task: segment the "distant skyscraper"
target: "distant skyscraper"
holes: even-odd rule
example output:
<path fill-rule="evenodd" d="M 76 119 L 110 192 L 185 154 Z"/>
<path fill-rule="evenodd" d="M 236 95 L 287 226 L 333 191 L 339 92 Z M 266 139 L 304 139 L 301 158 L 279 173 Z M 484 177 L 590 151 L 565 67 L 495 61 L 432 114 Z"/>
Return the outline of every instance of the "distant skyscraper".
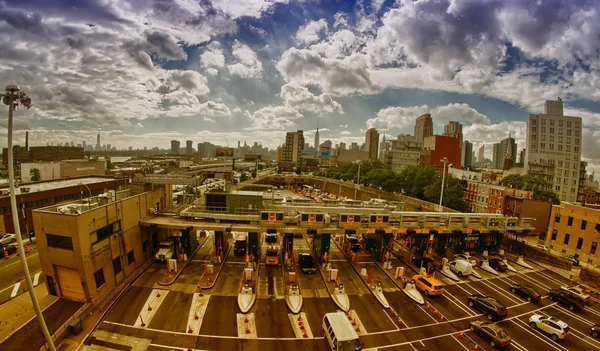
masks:
<path fill-rule="evenodd" d="M 346 148 L 346 143 L 344 142 L 340 142 L 339 147 L 340 149 L 345 150 Z"/>
<path fill-rule="evenodd" d="M 96 151 L 101 151 L 100 135 L 101 134 L 97 134 L 97 140 L 96 147 Z"/>
<path fill-rule="evenodd" d="M 352 142 L 350 146 L 350 150 L 358 150 L 359 148 L 359 146 L 357 142 Z"/>
<path fill-rule="evenodd" d="M 462 143 L 463 136 L 462 133 L 462 126 L 463 125 L 458 122 L 454 121 L 450 121 L 447 125 L 444 126 L 444 131 L 443 135 L 446 136 L 456 137 L 460 139 Z"/>
<path fill-rule="evenodd" d="M 188 155 L 192 155 L 193 151 L 193 141 L 189 140 L 187 140 L 186 143 L 186 154 Z"/>
<path fill-rule="evenodd" d="M 519 154 L 519 158 L 518 163 L 522 165 L 524 165 L 526 152 L 526 150 L 525 148 L 521 150 Z"/>
<path fill-rule="evenodd" d="M 526 159 L 524 165 L 528 174 L 544 180 L 552 185 L 547 188 L 558 194 L 561 201 L 576 202 L 580 178 L 580 171 L 582 136 L 582 117 L 564 116 L 562 99 L 554 101 L 546 101 L 544 107 L 544 114 L 530 114 L 527 125 L 526 150 Z"/>
<path fill-rule="evenodd" d="M 297 164 L 301 157 L 301 153 L 304 149 L 305 145 L 304 135 L 302 130 L 299 130 L 295 132 L 287 132 L 286 137 L 286 142 L 283 147 L 282 154 L 282 162 Z"/>
<path fill-rule="evenodd" d="M 472 167 L 472 161 L 473 145 L 474 144 L 469 141 L 464 141 L 462 145 L 461 152 L 461 162 L 462 168 L 466 169 L 470 167 Z"/>
<path fill-rule="evenodd" d="M 172 140 L 171 143 L 171 154 L 178 155 L 179 155 L 180 151 L 180 142 L 176 140 Z"/>
<path fill-rule="evenodd" d="M 494 144 L 493 149 L 493 165 L 495 169 L 504 169 L 504 162 L 509 156 L 511 160 L 516 159 L 516 144 L 515 139 L 509 136 L 509 138 L 504 139 L 499 143 Z M 510 152 L 510 155 L 507 153 Z"/>
<path fill-rule="evenodd" d="M 320 147 L 319 140 L 319 135 L 318 126 L 314 137 L 314 147 L 317 151 L 317 154 L 319 151 L 319 145 Z"/>
<path fill-rule="evenodd" d="M 485 158 L 485 154 L 484 156 L 485 150 L 485 144 L 483 144 L 478 150 L 478 157 L 477 161 L 480 163 L 484 162 Z"/>
<path fill-rule="evenodd" d="M 368 156 L 370 160 L 377 160 L 378 156 L 379 140 L 379 134 L 375 128 L 371 128 L 367 130 L 366 135 L 365 143 L 366 145 L 366 151 L 370 152 Z"/>
<path fill-rule="evenodd" d="M 414 135 L 417 141 L 423 141 L 425 137 L 432 136 L 433 134 L 433 124 L 432 119 L 430 114 L 425 114 L 418 117 L 415 124 L 414 131 Z"/>
<path fill-rule="evenodd" d="M 82 141 L 82 146 L 85 150 L 86 146 L 86 141 L 84 141 L 86 140 Z"/>

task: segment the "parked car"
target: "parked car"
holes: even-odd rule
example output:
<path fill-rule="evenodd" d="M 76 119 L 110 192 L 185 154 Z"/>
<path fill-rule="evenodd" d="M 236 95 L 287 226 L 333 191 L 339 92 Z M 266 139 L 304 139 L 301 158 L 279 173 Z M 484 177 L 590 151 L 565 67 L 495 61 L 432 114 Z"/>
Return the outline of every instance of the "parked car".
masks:
<path fill-rule="evenodd" d="M 420 268 L 420 267 L 424 267 L 427 271 L 428 273 L 432 273 L 436 270 L 435 267 L 435 262 L 432 258 L 426 257 L 414 257 L 413 260 L 413 264 Z"/>
<path fill-rule="evenodd" d="M 537 244 L 535 247 L 543 251 L 549 251 L 549 250 L 546 246 L 541 244 Z"/>
<path fill-rule="evenodd" d="M 511 338 L 501 327 L 494 323 L 483 321 L 478 320 L 470 323 L 470 330 L 476 333 L 485 340 L 489 342 L 490 346 L 494 348 L 498 346 L 501 347 L 507 346 L 511 342 Z"/>
<path fill-rule="evenodd" d="M 501 259 L 497 258 L 490 258 L 488 261 L 490 267 L 491 267 L 497 271 L 500 272 L 506 271 L 507 270 L 507 266 Z"/>
<path fill-rule="evenodd" d="M 531 287 L 519 284 L 511 284 L 510 290 L 515 294 L 520 296 L 524 298 L 529 302 L 533 302 L 536 303 L 540 301 L 541 299 L 541 294 L 532 288 Z"/>
<path fill-rule="evenodd" d="M 6 252 L 10 255 L 13 254 L 17 252 L 17 245 L 15 244 L 8 244 L 3 246 L 2 255 L 4 251 L 8 251 Z"/>
<path fill-rule="evenodd" d="M 551 337 L 553 341 L 557 341 L 565 338 L 569 330 L 569 326 L 564 322 L 560 320 L 550 316 L 546 316 L 537 314 L 533 314 L 529 319 L 529 323 L 532 328 L 538 329 L 547 334 Z"/>
<path fill-rule="evenodd" d="M 16 242 L 16 234 L 6 234 L 0 238 L 0 244 L 7 244 Z"/>
<path fill-rule="evenodd" d="M 473 267 L 472 264 L 465 260 L 461 259 L 457 260 L 455 260 L 448 263 L 449 268 L 452 272 L 456 273 L 461 277 L 466 276 L 472 274 Z"/>
<path fill-rule="evenodd" d="M 463 253 L 465 254 L 454 254 L 454 259 L 457 260 L 465 260 L 471 264 L 474 268 L 477 264 L 477 260 L 472 256 L 468 253 Z"/>
<path fill-rule="evenodd" d="M 579 287 L 561 286 L 560 289 L 566 291 L 570 292 L 575 297 L 579 298 L 585 302 L 588 302 L 590 298 L 590 295 L 586 293 Z"/>
<path fill-rule="evenodd" d="M 572 265 L 577 266 L 581 265 L 580 264 L 579 261 L 580 260 L 575 257 L 571 255 L 563 254 L 561 254 L 560 257 L 567 260 L 568 261 L 572 263 Z"/>
<path fill-rule="evenodd" d="M 600 324 L 594 324 L 590 329 L 590 333 L 594 338 L 598 338 L 600 335 Z"/>
<path fill-rule="evenodd" d="M 486 296 L 478 294 L 474 294 L 468 297 L 468 302 L 469 306 L 474 308 L 480 311 L 490 320 L 500 320 L 506 318 L 508 313 L 506 307 L 494 298 L 491 296 Z"/>
<path fill-rule="evenodd" d="M 299 256 L 299 263 L 301 267 L 302 272 L 305 273 L 315 273 L 317 268 L 314 260 L 311 254 L 307 253 L 300 253 Z"/>
<path fill-rule="evenodd" d="M 433 295 L 441 295 L 444 291 L 442 283 L 436 279 L 430 276 L 424 275 L 414 275 L 412 279 L 414 281 L 417 288 L 422 291 L 428 296 Z"/>
<path fill-rule="evenodd" d="M 573 295 L 568 291 L 560 289 L 553 289 L 548 292 L 548 298 L 553 301 L 555 301 L 567 307 L 572 311 L 579 310 L 583 309 L 584 305 L 584 301 L 581 299 Z"/>

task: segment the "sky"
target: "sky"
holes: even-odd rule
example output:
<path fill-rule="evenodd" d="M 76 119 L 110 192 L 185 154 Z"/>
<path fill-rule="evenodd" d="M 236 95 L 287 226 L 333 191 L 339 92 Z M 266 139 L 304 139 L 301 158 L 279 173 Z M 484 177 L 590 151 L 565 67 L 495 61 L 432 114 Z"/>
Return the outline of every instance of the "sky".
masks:
<path fill-rule="evenodd" d="M 529 113 L 542 113 L 544 100 L 563 98 L 566 115 L 583 117 L 583 160 L 589 162 L 588 171 L 600 169 L 600 0 L 355 0 L 0 0 L 0 84 L 18 84 L 33 100 L 34 108 L 18 111 L 15 118 L 15 143 L 24 144 L 25 130 L 30 131 L 30 146 L 51 143 L 95 143 L 97 133 L 103 142 L 119 148 L 168 147 L 171 139 L 236 146 L 238 141 L 259 142 L 272 149 L 284 142 L 286 131 L 304 130 L 305 138 L 311 143 L 318 125 L 321 141 L 364 143 L 366 129 L 373 127 L 388 138 L 413 131 L 414 119 L 424 113 L 431 113 L 436 134 L 452 119 L 463 124 L 464 139 L 473 142 L 476 150 L 484 143 L 491 159 L 491 145 L 512 134 L 521 148 L 525 147 L 525 124 Z M 6 145 L 6 118 L 0 119 L 0 144 Z"/>

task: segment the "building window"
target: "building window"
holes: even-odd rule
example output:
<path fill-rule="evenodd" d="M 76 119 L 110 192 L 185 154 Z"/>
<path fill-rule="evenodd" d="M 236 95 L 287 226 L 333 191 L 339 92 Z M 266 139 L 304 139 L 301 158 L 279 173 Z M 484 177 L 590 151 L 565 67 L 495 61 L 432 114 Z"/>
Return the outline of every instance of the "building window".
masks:
<path fill-rule="evenodd" d="M 582 220 L 581 225 L 581 229 L 584 230 L 585 230 L 587 225 L 587 221 L 586 220 Z"/>
<path fill-rule="evenodd" d="M 552 241 L 556 240 L 557 234 L 557 230 L 553 230 L 551 240 L 554 240 Z"/>
<path fill-rule="evenodd" d="M 597 246 L 597 242 L 592 242 L 591 248 L 590 251 L 590 255 L 594 255 L 596 252 Z"/>
<path fill-rule="evenodd" d="M 569 216 L 568 219 L 568 226 L 572 226 L 573 221 L 573 217 Z"/>
<path fill-rule="evenodd" d="M 555 134 L 553 133 L 555 132 L 553 127 L 550 127 L 549 129 L 551 134 Z"/>
<path fill-rule="evenodd" d="M 570 128 L 571 126 L 571 122 L 569 121 L 567 121 L 567 127 Z"/>
<path fill-rule="evenodd" d="M 73 245 L 72 238 L 67 236 L 63 236 L 51 234 L 46 234 L 47 244 L 50 247 L 60 248 L 69 250 L 73 250 Z"/>
<path fill-rule="evenodd" d="M 120 221 L 117 221 L 97 230 L 97 231 L 91 233 L 90 236 L 90 241 L 92 245 L 104 239 L 109 237 L 114 234 L 117 234 L 120 230 Z"/>
<path fill-rule="evenodd" d="M 113 259 L 113 267 L 114 273 L 115 275 L 121 272 L 122 272 L 122 267 L 120 257 L 116 257 L 118 258 Z"/>
<path fill-rule="evenodd" d="M 570 239 L 570 235 L 571 234 L 567 233 L 566 232 L 563 244 L 566 245 L 568 245 Z"/>
<path fill-rule="evenodd" d="M 103 270 L 102 268 L 100 269 L 94 273 L 94 275 L 96 286 L 97 289 L 101 288 L 104 284 L 105 286 L 105 280 L 103 272 Z"/>
<path fill-rule="evenodd" d="M 580 237 L 578 239 L 577 245 L 577 249 L 581 249 L 582 245 L 583 245 L 583 241 L 584 239 Z"/>
<path fill-rule="evenodd" d="M 132 250 L 129 252 L 128 252 L 127 256 L 128 260 L 128 264 L 131 264 L 135 262 L 134 251 Z"/>

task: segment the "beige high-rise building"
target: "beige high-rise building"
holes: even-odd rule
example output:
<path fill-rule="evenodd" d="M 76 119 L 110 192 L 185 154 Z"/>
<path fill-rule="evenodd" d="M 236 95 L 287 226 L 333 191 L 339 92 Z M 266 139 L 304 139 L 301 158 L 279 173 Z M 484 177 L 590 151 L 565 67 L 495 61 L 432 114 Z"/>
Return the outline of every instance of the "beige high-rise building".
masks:
<path fill-rule="evenodd" d="M 382 161 L 386 166 L 390 167 L 393 171 L 400 172 L 411 166 L 419 166 L 421 151 L 423 147 L 423 141 L 417 141 L 415 137 L 410 135 L 399 135 L 396 140 L 392 140 L 387 143 L 382 153 Z"/>
<path fill-rule="evenodd" d="M 581 157 L 582 117 L 564 116 L 562 99 L 555 101 L 545 101 L 544 114 L 530 114 L 527 125 L 526 152 L 525 168 L 527 173 L 546 181 L 549 185 L 548 189 L 558 194 L 561 201 L 575 202 L 577 198 Z"/>
<path fill-rule="evenodd" d="M 172 140 L 171 143 L 171 154 L 173 154 L 178 155 L 180 152 L 180 142 L 176 140 Z"/>
<path fill-rule="evenodd" d="M 430 114 L 424 114 L 417 118 L 414 129 L 414 136 L 417 141 L 423 141 L 425 137 L 432 136 L 433 134 L 433 124 L 432 119 Z"/>
<path fill-rule="evenodd" d="M 302 130 L 299 130 L 295 132 L 287 132 L 286 137 L 286 141 L 283 147 L 282 154 L 282 161 L 288 163 L 292 163 L 297 164 L 300 158 L 301 153 L 304 149 L 305 144 L 303 132 Z"/>
<path fill-rule="evenodd" d="M 375 128 L 371 128 L 367 130 L 366 135 L 365 143 L 366 145 L 366 151 L 368 151 L 369 155 L 369 160 L 377 160 L 378 156 L 379 144 L 379 134 Z"/>

